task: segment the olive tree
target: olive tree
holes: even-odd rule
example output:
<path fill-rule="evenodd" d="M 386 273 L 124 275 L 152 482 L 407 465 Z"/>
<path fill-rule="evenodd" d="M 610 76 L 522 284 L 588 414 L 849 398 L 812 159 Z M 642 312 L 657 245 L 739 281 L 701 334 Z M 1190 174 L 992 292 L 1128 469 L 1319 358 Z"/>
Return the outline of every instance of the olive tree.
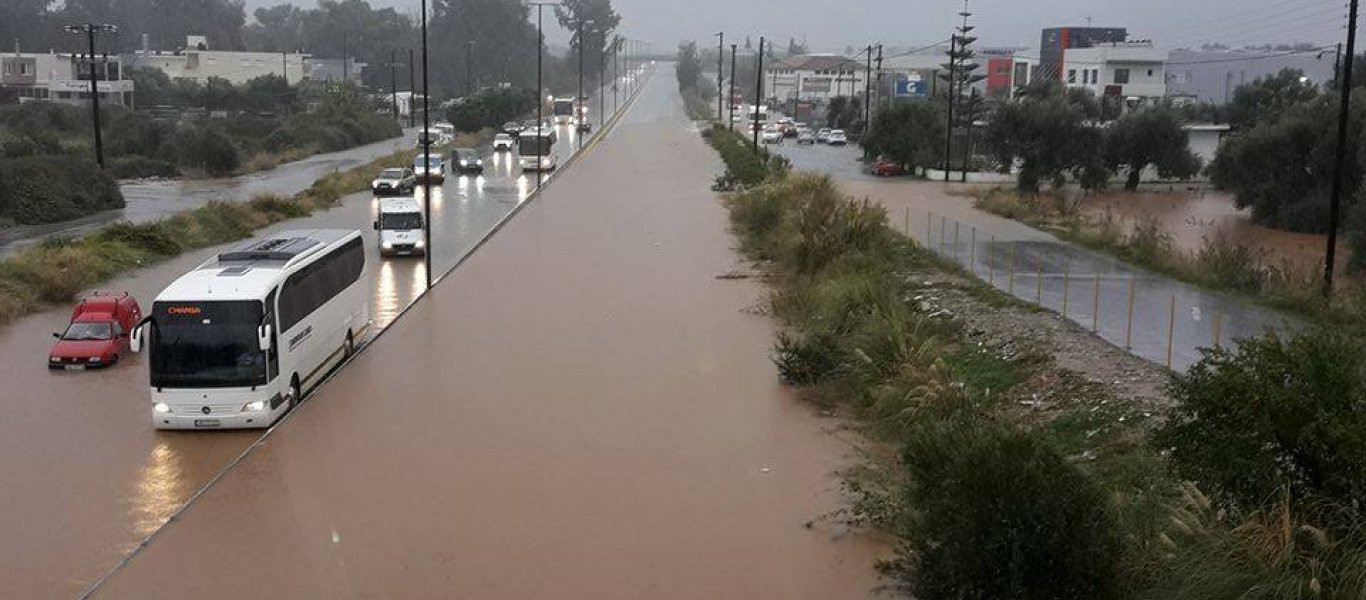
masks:
<path fill-rule="evenodd" d="M 939 104 L 926 100 L 915 100 L 900 103 L 877 112 L 868 135 L 861 141 L 865 153 L 871 156 L 882 155 L 904 167 L 910 168 L 937 165 L 940 150 L 944 146 L 945 122 Z"/>
<path fill-rule="evenodd" d="M 1088 188 L 1102 186 L 1106 178 L 1105 166 L 1101 156 L 1103 139 L 1100 130 L 1091 122 L 1101 114 L 1094 98 L 1083 90 L 1062 90 L 1059 85 L 1032 86 L 1021 100 L 1000 105 L 992 114 L 985 132 L 985 140 L 1001 164 L 1008 165 L 1018 159 L 1021 163 L 1017 183 L 1018 190 L 1027 193 L 1037 193 L 1043 180 L 1050 180 L 1055 187 L 1063 185 L 1070 175 Z"/>
<path fill-rule="evenodd" d="M 1161 177 L 1186 179 L 1198 173 L 1201 165 L 1199 160 L 1189 149 L 1188 136 L 1175 112 L 1165 107 L 1153 107 L 1131 111 L 1112 123 L 1105 136 L 1105 150 L 1107 165 L 1111 171 L 1119 172 L 1122 168 L 1126 174 L 1125 190 L 1133 191 L 1138 188 L 1142 171 L 1150 165 L 1156 168 Z"/>

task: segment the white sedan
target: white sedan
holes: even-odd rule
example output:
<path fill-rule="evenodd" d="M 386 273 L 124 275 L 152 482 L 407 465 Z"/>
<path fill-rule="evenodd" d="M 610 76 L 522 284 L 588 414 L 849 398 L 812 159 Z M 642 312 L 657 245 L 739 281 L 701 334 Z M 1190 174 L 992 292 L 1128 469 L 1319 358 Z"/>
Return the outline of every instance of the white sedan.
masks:
<path fill-rule="evenodd" d="M 512 151 L 515 146 L 515 142 L 512 136 L 506 133 L 499 133 L 494 136 L 492 146 L 494 151 L 498 152 L 507 151 Z"/>
<path fill-rule="evenodd" d="M 764 143 L 773 144 L 778 144 L 782 143 L 784 136 L 782 130 L 775 128 L 766 128 L 761 134 L 761 139 Z"/>

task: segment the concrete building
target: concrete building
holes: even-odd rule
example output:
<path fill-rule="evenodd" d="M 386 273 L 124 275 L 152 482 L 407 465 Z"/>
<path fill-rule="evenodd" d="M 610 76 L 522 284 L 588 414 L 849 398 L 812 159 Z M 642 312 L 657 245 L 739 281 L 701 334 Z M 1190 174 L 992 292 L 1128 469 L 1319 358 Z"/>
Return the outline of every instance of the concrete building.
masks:
<path fill-rule="evenodd" d="M 1201 161 L 1203 165 L 1209 165 L 1214 158 L 1220 143 L 1230 130 L 1230 126 L 1226 124 L 1190 124 L 1183 127 L 1188 136 L 1188 147 Z"/>
<path fill-rule="evenodd" d="M 1237 87 L 1275 74 L 1284 69 L 1295 69 L 1303 72 L 1310 82 L 1322 86 L 1331 83 L 1335 69 L 1336 53 L 1331 50 L 1294 53 L 1260 50 L 1210 50 L 1172 50 L 1167 57 L 1166 82 L 1169 96 L 1189 101 L 1225 104 L 1230 101 Z"/>
<path fill-rule="evenodd" d="M 1102 44 L 1126 42 L 1127 30 L 1123 28 L 1070 27 L 1042 29 L 1038 70 L 1034 77 L 1056 81 L 1062 81 L 1069 50 L 1087 48 Z"/>
<path fill-rule="evenodd" d="M 83 104 L 90 101 L 90 83 L 93 71 L 100 100 L 107 105 L 134 106 L 134 82 L 123 78 L 122 62 L 118 56 L 99 55 L 93 62 L 87 54 L 32 53 L 12 52 L 0 55 L 0 103 L 48 101 L 72 104 Z"/>
<path fill-rule="evenodd" d="M 865 81 L 865 65 L 859 61 L 841 56 L 826 54 L 792 56 L 782 59 L 771 65 L 765 65 L 765 94 L 782 102 L 793 101 L 806 101 L 823 103 L 834 97 L 862 95 Z"/>
<path fill-rule="evenodd" d="M 162 71 L 172 79 L 189 79 L 203 84 L 213 77 L 221 78 L 239 86 L 254 78 L 266 75 L 282 76 L 292 85 L 308 78 L 310 54 L 300 53 L 238 52 L 210 50 L 205 36 L 187 36 L 185 49 L 170 51 L 154 51 L 145 48 L 134 53 L 131 58 L 130 66 L 155 68 Z"/>
<path fill-rule="evenodd" d="M 306 62 L 305 78 L 312 81 L 337 83 L 347 80 L 356 85 L 360 85 L 362 80 L 361 73 L 368 65 L 349 57 L 345 59 L 330 59 L 310 58 Z"/>
<path fill-rule="evenodd" d="M 1007 99 L 1012 98 L 1032 81 L 1032 77 L 1038 62 L 1036 58 L 1023 56 L 1024 49 L 985 49 L 979 52 L 978 62 L 983 64 L 985 79 L 984 93 L 987 97 Z"/>
<path fill-rule="evenodd" d="M 1064 84 L 1069 87 L 1077 87 L 1091 90 L 1097 97 L 1104 96 L 1122 98 L 1130 106 L 1153 103 L 1164 99 L 1167 93 L 1165 70 L 1167 52 L 1154 48 L 1150 42 L 1127 42 L 1100 45 L 1068 51 L 1064 69 Z"/>

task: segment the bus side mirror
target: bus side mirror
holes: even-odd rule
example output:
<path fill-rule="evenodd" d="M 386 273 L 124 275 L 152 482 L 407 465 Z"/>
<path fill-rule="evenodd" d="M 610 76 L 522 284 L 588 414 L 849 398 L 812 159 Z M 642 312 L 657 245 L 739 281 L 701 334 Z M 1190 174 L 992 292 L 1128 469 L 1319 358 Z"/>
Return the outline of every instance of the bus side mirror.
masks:
<path fill-rule="evenodd" d="M 377 220 L 372 222 L 372 226 L 374 230 L 378 231 L 379 229 L 379 221 Z"/>
<path fill-rule="evenodd" d="M 270 351 L 272 344 L 272 326 L 269 324 L 263 324 L 258 329 L 258 345 L 261 351 Z"/>

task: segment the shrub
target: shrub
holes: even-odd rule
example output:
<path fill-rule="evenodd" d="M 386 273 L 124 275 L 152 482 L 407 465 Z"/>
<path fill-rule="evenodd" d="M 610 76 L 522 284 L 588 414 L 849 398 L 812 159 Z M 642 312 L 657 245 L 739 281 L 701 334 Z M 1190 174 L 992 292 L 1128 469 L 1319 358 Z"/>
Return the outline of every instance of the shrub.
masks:
<path fill-rule="evenodd" d="M 1220 348 L 1203 350 L 1203 358 L 1184 375 L 1174 378 L 1169 389 L 1178 406 L 1158 438 L 1163 447 L 1171 447 L 1173 460 L 1182 476 L 1212 487 L 1215 497 L 1236 508 L 1254 510 L 1285 488 L 1296 498 L 1326 497 L 1345 504 L 1366 501 L 1366 384 L 1362 380 L 1366 359 L 1360 340 L 1337 330 L 1315 329 L 1286 338 L 1270 333 L 1241 341 L 1236 350 Z"/>
<path fill-rule="evenodd" d="M 118 222 L 105 227 L 92 237 L 97 240 L 121 243 L 151 255 L 162 256 L 172 256 L 180 253 L 183 249 L 182 245 L 177 241 L 173 233 L 161 222 L 134 224 L 130 222 Z"/>
<path fill-rule="evenodd" d="M 1238 243 L 1225 230 L 1221 230 L 1213 236 L 1206 238 L 1196 257 L 1197 264 L 1203 272 L 1210 274 L 1219 285 L 1235 290 L 1254 293 L 1261 290 L 1266 278 L 1266 272 L 1262 265 L 1264 252 L 1250 245 Z"/>
<path fill-rule="evenodd" d="M 199 169 L 212 176 L 221 176 L 230 174 L 240 166 L 240 158 L 237 149 L 228 137 L 208 127 L 192 125 L 182 127 L 178 132 L 175 142 L 177 160 L 181 166 Z"/>
<path fill-rule="evenodd" d="M 292 218 L 304 217 L 311 214 L 310 210 L 295 199 L 285 197 L 274 194 L 257 194 L 249 202 L 252 209 L 266 215 L 271 222 Z"/>
<path fill-rule="evenodd" d="M 32 156 L 15 159 L 0 159 L 0 178 L 7 183 L 0 191 L 0 216 L 21 224 L 47 223 L 75 218 L 96 212 L 124 207 L 124 198 L 112 177 L 89 160 L 66 156 Z"/>
<path fill-rule="evenodd" d="M 771 154 L 766 150 L 754 150 L 752 143 L 739 134 L 716 125 L 712 131 L 710 142 L 722 157 L 727 169 L 712 188 L 718 191 L 726 191 L 755 186 L 773 177 L 780 176 L 787 171 L 788 164 L 785 159 Z"/>
<path fill-rule="evenodd" d="M 1063 598 L 1105 599 L 1117 597 L 1119 545 L 1103 491 L 1035 435 L 991 421 L 962 416 L 930 420 L 908 437 L 902 457 L 909 472 L 906 499 L 915 511 L 892 571 L 922 599 L 985 600 L 1053 600 Z"/>

